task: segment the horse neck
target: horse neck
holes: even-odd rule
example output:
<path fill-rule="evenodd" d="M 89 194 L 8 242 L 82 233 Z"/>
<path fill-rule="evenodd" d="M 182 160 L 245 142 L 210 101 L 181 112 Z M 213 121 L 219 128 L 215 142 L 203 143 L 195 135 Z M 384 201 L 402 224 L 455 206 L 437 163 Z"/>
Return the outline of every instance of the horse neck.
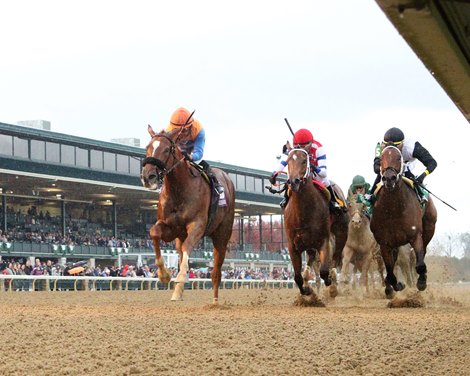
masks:
<path fill-rule="evenodd" d="M 401 178 L 397 184 L 397 185 L 394 189 L 390 191 L 383 187 L 380 193 L 379 198 L 381 198 L 384 203 L 392 203 L 391 208 L 396 208 L 397 211 L 400 211 L 404 209 L 412 192 L 405 184 Z"/>
<path fill-rule="evenodd" d="M 301 211 L 306 210 L 304 211 L 309 211 L 313 208 L 317 206 L 322 197 L 321 198 L 322 193 L 315 187 L 313 182 L 309 181 L 303 183 L 298 192 L 291 191 L 291 200 L 297 203 Z"/>
<path fill-rule="evenodd" d="M 173 197 L 177 203 L 184 200 L 187 196 L 183 194 L 189 186 L 189 180 L 191 177 L 189 173 L 189 169 L 185 162 L 181 162 L 176 166 L 165 176 L 164 181 L 164 186 L 169 196 Z"/>

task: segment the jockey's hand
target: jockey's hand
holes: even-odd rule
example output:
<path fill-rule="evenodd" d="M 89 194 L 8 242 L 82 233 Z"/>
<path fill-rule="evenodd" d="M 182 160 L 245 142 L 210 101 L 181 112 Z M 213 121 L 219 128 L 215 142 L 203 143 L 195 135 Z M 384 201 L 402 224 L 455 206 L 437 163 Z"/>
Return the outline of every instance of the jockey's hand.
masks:
<path fill-rule="evenodd" d="M 191 162 L 192 160 L 192 156 L 185 151 L 182 151 L 183 157 L 184 155 L 185 160 L 187 160 Z"/>
<path fill-rule="evenodd" d="M 423 173 L 416 178 L 415 181 L 418 185 L 421 185 L 423 183 L 425 176 L 426 178 L 426 173 L 423 172 Z"/>
<path fill-rule="evenodd" d="M 274 172 L 269 179 L 269 181 L 272 185 L 276 184 L 276 180 L 277 174 L 278 173 Z"/>

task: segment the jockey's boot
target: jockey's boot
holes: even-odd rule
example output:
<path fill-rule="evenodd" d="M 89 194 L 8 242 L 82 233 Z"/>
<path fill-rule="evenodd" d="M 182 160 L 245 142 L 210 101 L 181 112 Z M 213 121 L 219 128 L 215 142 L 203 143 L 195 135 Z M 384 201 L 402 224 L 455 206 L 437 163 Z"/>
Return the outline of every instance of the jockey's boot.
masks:
<path fill-rule="evenodd" d="M 327 188 L 330 194 L 330 201 L 329 206 L 331 214 L 332 213 L 339 213 L 341 212 L 341 208 L 337 200 L 336 195 L 334 191 L 332 186 L 331 185 L 327 187 Z"/>
<path fill-rule="evenodd" d="M 287 189 L 284 193 L 284 197 L 280 203 L 280 207 L 284 210 L 288 202 L 288 198 Z"/>
<path fill-rule="evenodd" d="M 371 192 L 367 192 L 369 193 L 364 194 L 364 199 L 371 205 L 369 206 L 373 206 L 376 200 L 376 196 Z"/>
<path fill-rule="evenodd" d="M 428 199 L 425 194 L 424 190 L 421 186 L 417 186 L 416 184 L 416 191 L 418 198 L 419 201 L 421 205 L 423 205 L 427 203 Z"/>
<path fill-rule="evenodd" d="M 225 192 L 224 191 L 224 187 L 219 183 L 217 178 L 209 165 L 205 160 L 201 160 L 199 163 L 203 168 L 204 171 L 212 181 L 214 185 L 216 192 L 220 195 Z"/>

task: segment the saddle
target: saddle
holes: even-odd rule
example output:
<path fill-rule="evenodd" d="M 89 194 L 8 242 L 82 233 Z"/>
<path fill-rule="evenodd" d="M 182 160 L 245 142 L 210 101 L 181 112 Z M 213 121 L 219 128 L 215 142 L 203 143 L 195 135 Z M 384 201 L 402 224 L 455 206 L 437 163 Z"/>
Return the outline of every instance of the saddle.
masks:
<path fill-rule="evenodd" d="M 191 160 L 190 165 L 196 169 L 210 187 L 210 201 L 208 213 L 208 218 L 205 233 L 205 235 L 208 235 L 207 232 L 215 216 L 218 206 L 226 206 L 226 202 L 224 198 L 223 201 L 220 196 L 216 190 L 214 182 L 210 177 L 204 170 L 202 166 L 192 161 Z"/>
<path fill-rule="evenodd" d="M 428 200 L 429 194 L 426 190 L 421 188 L 411 179 L 404 176 L 402 176 L 402 179 L 406 185 L 407 185 L 414 191 L 422 209 L 424 209 Z M 383 182 L 379 182 L 374 192 L 374 195 L 377 196 L 377 194 L 383 186 Z"/>

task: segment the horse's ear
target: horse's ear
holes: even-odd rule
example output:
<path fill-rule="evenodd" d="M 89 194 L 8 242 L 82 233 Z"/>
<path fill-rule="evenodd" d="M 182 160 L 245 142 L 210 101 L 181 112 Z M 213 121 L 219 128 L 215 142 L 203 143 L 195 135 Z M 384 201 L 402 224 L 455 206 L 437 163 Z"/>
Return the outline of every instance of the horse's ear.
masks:
<path fill-rule="evenodd" d="M 151 137 L 154 137 L 156 135 L 151 125 L 149 123 L 148 126 L 148 131 Z"/>

